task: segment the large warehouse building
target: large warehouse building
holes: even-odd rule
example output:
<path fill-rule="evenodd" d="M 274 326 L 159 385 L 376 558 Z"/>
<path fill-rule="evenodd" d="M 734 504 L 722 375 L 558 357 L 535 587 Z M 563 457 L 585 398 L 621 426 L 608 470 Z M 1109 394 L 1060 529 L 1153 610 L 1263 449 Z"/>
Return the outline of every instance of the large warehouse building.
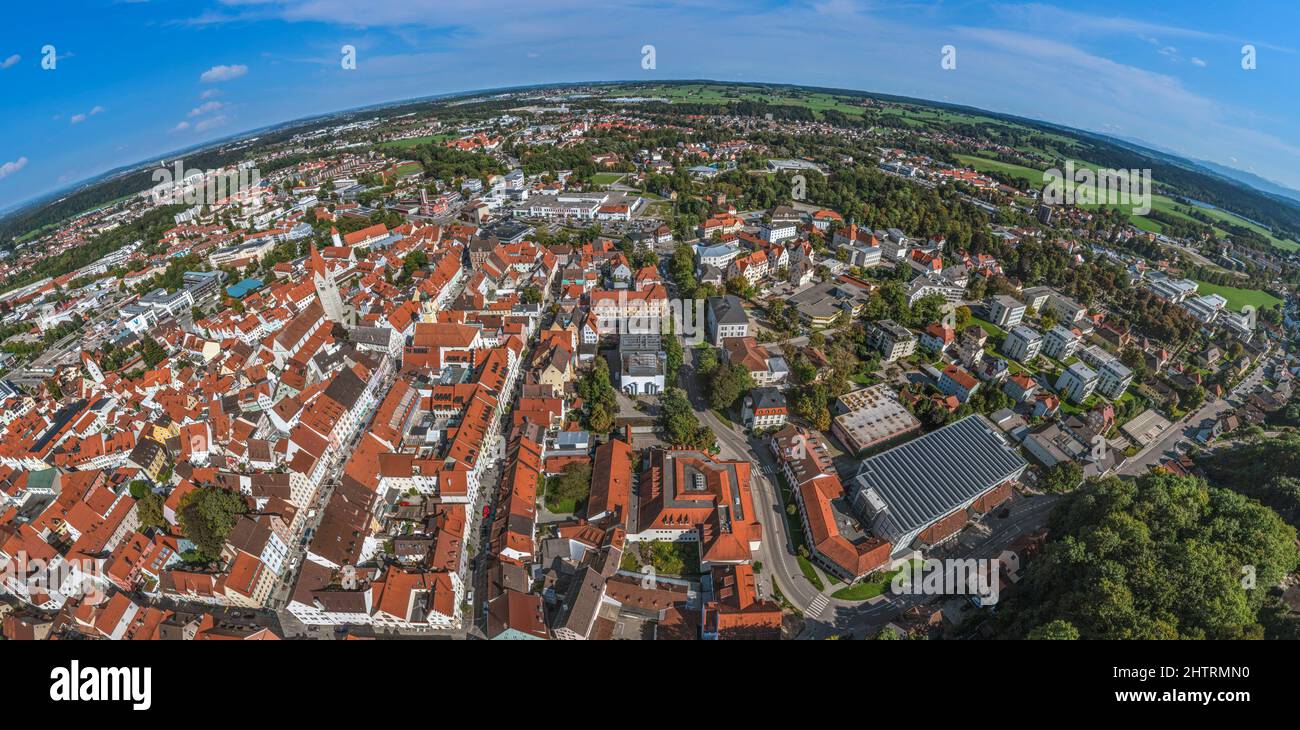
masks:
<path fill-rule="evenodd" d="M 852 482 L 853 508 L 876 535 L 891 542 L 895 558 L 916 549 L 924 550 L 957 535 L 972 514 L 983 514 L 1011 497 L 1011 485 L 1023 474 L 1028 464 L 983 415 L 975 414 L 865 460 Z"/>

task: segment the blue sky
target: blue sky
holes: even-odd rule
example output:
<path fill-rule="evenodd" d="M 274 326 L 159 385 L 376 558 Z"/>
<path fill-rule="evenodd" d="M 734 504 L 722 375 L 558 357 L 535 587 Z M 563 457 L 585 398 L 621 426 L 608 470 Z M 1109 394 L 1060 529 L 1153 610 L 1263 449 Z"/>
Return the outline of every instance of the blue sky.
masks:
<path fill-rule="evenodd" d="M 1138 139 L 1195 158 L 1208 158 L 1300 189 L 1300 2 L 1076 2 L 1069 3 L 714 0 L 579 2 L 568 0 L 50 0 L 5 3 L 0 41 L 0 209 L 111 169 L 208 140 L 307 115 L 417 96 L 510 85 L 593 80 L 706 78 L 834 86 L 960 103 Z M 338 63 L 344 43 L 357 47 L 357 68 L 347 72 Z M 957 48 L 957 69 L 940 69 L 940 48 Z M 641 68 L 641 47 L 656 46 L 657 69 Z M 1242 45 L 1256 46 L 1256 69 L 1242 70 Z M 41 68 L 46 44 L 55 47 L 55 69 Z"/>

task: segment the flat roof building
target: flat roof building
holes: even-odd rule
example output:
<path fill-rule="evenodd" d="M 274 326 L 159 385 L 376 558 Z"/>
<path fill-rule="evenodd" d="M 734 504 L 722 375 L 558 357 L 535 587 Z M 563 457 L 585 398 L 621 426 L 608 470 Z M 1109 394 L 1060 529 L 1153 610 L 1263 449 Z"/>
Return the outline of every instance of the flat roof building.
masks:
<path fill-rule="evenodd" d="M 884 383 L 843 394 L 837 402 L 842 414 L 835 416 L 831 431 L 851 453 L 859 453 L 865 450 L 888 442 L 906 434 L 919 430 L 921 424 L 900 402 L 896 392 Z"/>
<path fill-rule="evenodd" d="M 973 414 L 956 422 L 865 460 L 852 482 L 854 509 L 877 536 L 892 542 L 894 556 L 941 543 L 955 535 L 966 523 L 969 512 L 985 513 L 1010 496 L 1010 485 L 1023 474 L 1028 464 L 990 421 L 982 415 Z"/>

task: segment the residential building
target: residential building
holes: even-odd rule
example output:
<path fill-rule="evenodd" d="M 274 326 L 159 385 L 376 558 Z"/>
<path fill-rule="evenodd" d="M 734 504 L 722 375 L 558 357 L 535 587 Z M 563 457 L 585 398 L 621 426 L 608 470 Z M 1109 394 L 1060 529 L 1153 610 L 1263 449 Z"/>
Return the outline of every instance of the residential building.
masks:
<path fill-rule="evenodd" d="M 1017 325 L 1009 331 L 1002 344 L 1001 351 L 1009 357 L 1023 363 L 1028 363 L 1037 357 L 1043 346 L 1044 338 L 1034 329 L 1024 325 Z"/>
<path fill-rule="evenodd" d="M 870 327 L 868 335 L 870 344 L 881 352 L 883 362 L 891 362 L 900 358 L 912 355 L 916 351 L 917 339 L 910 331 L 892 320 L 880 320 Z"/>
<path fill-rule="evenodd" d="M 757 387 L 744 396 L 742 410 L 742 422 L 746 428 L 757 430 L 767 430 L 784 426 L 788 418 L 788 408 L 785 396 L 775 387 Z"/>
<path fill-rule="evenodd" d="M 723 338 L 744 337 L 750 336 L 750 327 L 749 318 L 741 300 L 732 294 L 707 298 L 706 303 L 705 316 L 706 333 L 713 346 L 721 346 Z"/>
<path fill-rule="evenodd" d="M 1080 343 L 1081 338 L 1076 331 L 1063 325 L 1057 324 L 1044 335 L 1042 344 L 1041 353 L 1059 361 L 1063 361 L 1073 356 Z"/>
<path fill-rule="evenodd" d="M 986 305 L 990 322 L 1004 329 L 1011 329 L 1020 323 L 1026 310 L 1026 306 L 1018 300 L 1008 295 L 1003 294 L 991 297 Z"/>
<path fill-rule="evenodd" d="M 1097 387 L 1098 379 L 1097 373 L 1082 362 L 1076 362 L 1065 369 L 1055 385 L 1056 390 L 1070 400 L 1076 403 L 1081 403 L 1087 399 Z"/>

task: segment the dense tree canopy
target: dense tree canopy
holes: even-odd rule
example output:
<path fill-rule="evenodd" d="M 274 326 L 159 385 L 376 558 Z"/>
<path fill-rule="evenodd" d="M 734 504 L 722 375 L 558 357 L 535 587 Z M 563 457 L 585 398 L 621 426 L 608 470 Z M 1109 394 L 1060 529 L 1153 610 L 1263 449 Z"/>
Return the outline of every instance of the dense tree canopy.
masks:
<path fill-rule="evenodd" d="M 225 489 L 214 487 L 201 487 L 191 492 L 182 499 L 178 516 L 182 533 L 187 539 L 194 543 L 198 557 L 209 562 L 218 558 L 227 537 L 235 524 L 237 517 L 247 511 L 247 505 L 240 494 Z"/>
<path fill-rule="evenodd" d="M 1222 450 L 1200 460 L 1210 482 L 1215 485 L 1235 491 L 1258 501 L 1274 510 L 1290 525 L 1300 528 L 1300 434 L 1287 433 L 1280 436 L 1244 444 L 1232 449 Z"/>
<path fill-rule="evenodd" d="M 1152 473 L 1133 481 L 1114 477 L 1089 483 L 1066 498 L 1051 518 L 1051 543 L 1031 565 L 1014 595 L 997 615 L 1006 636 L 1069 634 L 1059 622 L 1069 623 L 1083 639 L 1231 639 L 1264 637 L 1266 622 L 1261 620 L 1268 590 L 1297 566 L 1296 532 L 1269 509 L 1232 491 L 1211 487 L 1194 478 Z"/>

